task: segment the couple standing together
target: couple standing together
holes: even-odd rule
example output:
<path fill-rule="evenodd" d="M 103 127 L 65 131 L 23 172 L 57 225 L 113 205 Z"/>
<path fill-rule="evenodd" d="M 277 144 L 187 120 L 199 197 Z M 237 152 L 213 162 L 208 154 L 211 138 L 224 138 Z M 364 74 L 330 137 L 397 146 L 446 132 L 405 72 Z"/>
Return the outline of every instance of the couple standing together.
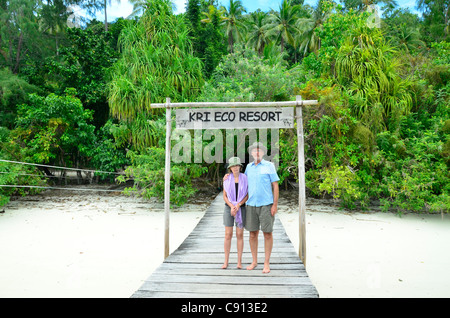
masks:
<path fill-rule="evenodd" d="M 279 193 L 278 183 L 279 179 L 273 164 L 262 159 L 267 150 L 261 142 L 256 142 L 247 149 L 255 161 L 247 165 L 245 173 L 241 173 L 241 169 L 242 165 L 238 157 L 233 157 L 229 159 L 228 169 L 232 172 L 225 175 L 223 185 L 223 194 L 226 205 L 224 211 L 225 239 L 224 243 L 225 261 L 222 267 L 224 269 L 228 267 L 229 257 L 234 224 L 236 224 L 237 250 L 238 256 L 237 268 L 242 268 L 243 237 L 244 227 L 250 233 L 249 240 L 252 257 L 252 262 L 246 269 L 251 270 L 257 266 L 257 254 L 259 229 L 264 233 L 265 255 L 263 273 L 270 273 L 270 257 L 273 245 L 273 238 L 272 234 L 274 221 L 277 208 Z"/>

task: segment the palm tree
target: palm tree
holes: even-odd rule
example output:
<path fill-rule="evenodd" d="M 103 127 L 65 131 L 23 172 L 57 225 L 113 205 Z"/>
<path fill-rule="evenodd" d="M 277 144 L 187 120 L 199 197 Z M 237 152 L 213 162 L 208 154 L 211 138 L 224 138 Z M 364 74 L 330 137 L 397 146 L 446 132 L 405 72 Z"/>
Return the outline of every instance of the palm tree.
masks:
<path fill-rule="evenodd" d="M 308 18 L 302 18 L 298 19 L 296 25 L 299 31 L 300 51 L 305 57 L 308 52 L 317 52 L 320 48 L 321 45 L 320 40 L 316 32 L 316 29 L 321 27 L 327 19 L 331 12 L 330 10 L 324 7 L 324 0 L 319 0 L 316 5 L 311 11 L 311 16 Z"/>
<path fill-rule="evenodd" d="M 228 43 L 229 49 L 232 54 L 233 50 L 233 47 L 235 39 L 239 40 L 241 37 L 240 29 L 244 26 L 241 20 L 242 13 L 246 12 L 246 10 L 243 6 L 241 0 L 230 0 L 228 8 L 221 6 L 220 10 L 223 11 L 223 14 L 226 31 L 225 32 L 228 39 Z"/>
<path fill-rule="evenodd" d="M 416 3 L 418 9 L 423 12 L 423 17 L 425 21 L 425 26 L 433 26 L 438 28 L 442 30 L 442 35 L 448 36 L 450 32 L 450 5 L 449 1 L 427 0 L 417 0 Z"/>
<path fill-rule="evenodd" d="M 147 2 L 147 0 L 129 0 L 130 4 L 134 5 L 133 6 L 133 10 L 129 17 L 129 18 L 132 17 L 138 16 L 143 14 L 146 8 Z"/>
<path fill-rule="evenodd" d="M 112 1 L 113 0 L 103 0 L 104 11 L 105 17 L 105 31 L 108 31 L 107 12 L 107 4 L 111 5 Z M 120 3 L 122 1 L 120 0 L 115 0 L 115 1 Z"/>
<path fill-rule="evenodd" d="M 208 7 L 208 11 L 206 12 L 202 12 L 202 15 L 205 17 L 200 21 L 203 23 L 212 23 L 214 19 L 214 16 L 218 16 L 220 22 L 224 21 L 225 17 L 223 15 L 223 11 L 219 10 L 214 6 L 213 5 L 209 5 Z"/>
<path fill-rule="evenodd" d="M 256 50 L 260 56 L 262 55 L 265 47 L 269 42 L 266 22 L 268 18 L 268 14 L 261 11 L 252 12 L 249 18 L 248 23 L 248 44 Z"/>
<path fill-rule="evenodd" d="M 127 19 L 132 18 L 139 16 L 141 16 L 149 6 L 151 3 L 151 1 L 147 0 L 128 0 L 133 6 L 133 10 L 131 14 L 127 17 Z M 176 10 L 175 5 L 172 1 L 171 5 L 173 10 Z M 108 0 L 110 1 L 112 0 Z"/>
<path fill-rule="evenodd" d="M 368 9 L 375 5 L 382 3 L 387 7 L 388 6 L 394 7 L 398 6 L 395 0 L 344 0 L 342 1 L 346 10 L 353 9 L 360 12 L 364 11 L 368 11 Z"/>
<path fill-rule="evenodd" d="M 294 46 L 294 38 L 298 31 L 296 26 L 296 22 L 298 18 L 298 14 L 300 10 L 300 5 L 291 5 L 291 0 L 282 0 L 284 1 L 280 4 L 279 11 L 275 11 L 271 16 L 271 22 L 268 26 L 269 32 L 268 34 L 275 36 L 280 40 L 281 46 L 281 52 L 283 52 L 285 48 L 285 43 L 288 43 Z"/>
<path fill-rule="evenodd" d="M 286 60 L 287 56 L 287 52 L 281 52 L 281 47 L 277 45 L 276 46 L 274 42 L 269 42 L 265 47 L 263 51 L 263 55 L 264 59 L 267 63 L 269 65 L 273 67 L 286 67 L 288 66 L 288 62 Z"/>
<path fill-rule="evenodd" d="M 394 36 L 392 37 L 394 42 L 397 42 L 399 47 L 403 48 L 407 53 L 410 53 L 410 50 L 416 48 L 420 46 L 424 47 L 425 43 L 420 39 L 421 35 L 417 27 L 408 25 L 406 23 L 402 23 L 399 25 L 394 27 L 393 30 Z"/>

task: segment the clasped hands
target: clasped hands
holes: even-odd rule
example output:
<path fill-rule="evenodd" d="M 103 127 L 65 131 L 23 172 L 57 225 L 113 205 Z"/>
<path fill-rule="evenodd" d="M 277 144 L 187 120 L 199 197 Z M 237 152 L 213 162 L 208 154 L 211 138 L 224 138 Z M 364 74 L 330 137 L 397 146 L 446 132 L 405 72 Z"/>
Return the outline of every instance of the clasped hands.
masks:
<path fill-rule="evenodd" d="M 238 204 L 234 205 L 233 205 L 230 207 L 231 211 L 230 210 L 231 216 L 235 217 L 239 209 L 240 208 Z"/>

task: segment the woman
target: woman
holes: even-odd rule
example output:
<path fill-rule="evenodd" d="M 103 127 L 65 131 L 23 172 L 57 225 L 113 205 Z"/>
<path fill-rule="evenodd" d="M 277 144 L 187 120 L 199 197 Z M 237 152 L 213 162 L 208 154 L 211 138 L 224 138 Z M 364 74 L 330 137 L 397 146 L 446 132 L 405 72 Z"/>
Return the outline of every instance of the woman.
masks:
<path fill-rule="evenodd" d="M 226 203 L 223 216 L 225 229 L 224 252 L 225 250 L 225 261 L 222 267 L 224 269 L 228 268 L 229 257 L 231 246 L 231 242 L 233 234 L 233 227 L 236 223 L 237 250 L 238 254 L 238 259 L 237 268 L 242 269 L 243 236 L 245 220 L 245 203 L 248 198 L 247 178 L 246 175 L 240 172 L 242 165 L 239 157 L 233 157 L 229 159 L 228 169 L 233 173 L 230 173 L 223 183 L 223 196 Z"/>

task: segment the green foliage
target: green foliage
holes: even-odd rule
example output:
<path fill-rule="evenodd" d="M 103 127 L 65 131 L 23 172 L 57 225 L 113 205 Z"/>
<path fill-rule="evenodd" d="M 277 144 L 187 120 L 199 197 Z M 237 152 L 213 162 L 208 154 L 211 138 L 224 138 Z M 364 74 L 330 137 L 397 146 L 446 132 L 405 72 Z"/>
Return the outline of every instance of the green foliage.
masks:
<path fill-rule="evenodd" d="M 0 164 L 0 184 L 12 186 L 16 185 L 31 186 L 41 186 L 46 184 L 40 177 L 40 172 L 36 167 L 29 165 L 23 165 L 2 161 Z M 10 137 L 11 133 L 7 128 L 0 127 L 0 157 L 2 160 L 15 161 L 28 161 L 29 159 L 18 144 L 13 142 Z M 6 205 L 12 195 L 23 195 L 39 193 L 40 189 L 28 188 L 6 187 L 0 187 L 0 207 Z"/>
<path fill-rule="evenodd" d="M 319 99 L 319 105 L 303 107 L 305 135 L 306 183 L 309 194 L 318 196 L 329 195 L 339 200 L 347 207 L 367 207 L 371 200 L 379 200 L 385 209 L 439 212 L 449 212 L 450 122 L 450 78 L 448 1 L 421 1 L 417 2 L 422 18 L 386 0 L 380 29 L 370 21 L 371 13 L 366 11 L 371 3 L 358 0 L 345 0 L 342 7 L 333 1 L 321 0 L 312 7 L 300 1 L 282 1 L 278 9 L 244 14 L 245 1 L 231 1 L 227 7 L 218 9 L 218 1 L 189 0 L 185 14 L 174 15 L 169 0 L 153 0 L 139 3 L 143 15 L 132 20 L 121 20 L 109 25 L 110 32 L 105 32 L 103 24 L 95 21 L 82 28 L 66 29 L 67 6 L 75 3 L 94 11 L 103 6 L 95 1 L 49 1 L 16 0 L 0 3 L 0 154 L 2 159 L 72 166 L 89 166 L 98 170 L 115 171 L 128 164 L 127 176 L 135 180 L 135 185 L 126 191 L 147 197 L 163 197 L 165 121 L 162 111 L 149 108 L 151 102 L 164 102 L 167 96 L 174 101 L 257 101 L 290 100 L 299 94 L 304 99 Z M 220 165 L 215 163 L 207 165 L 172 164 L 172 204 L 182 204 L 194 191 L 190 181 L 204 174 L 209 178 L 219 178 Z M 297 179 L 297 138 L 293 129 L 281 131 L 279 176 L 286 187 L 290 178 Z M 39 171 L 30 166 L 22 167 L 0 164 L 0 184 L 43 184 Z M 12 195 L 35 191 L 24 188 L 1 188 L 0 205 Z M 78 96 L 72 91 L 65 95 L 68 88 L 75 88 Z"/>
<path fill-rule="evenodd" d="M 282 130 L 280 134 L 280 139 L 279 144 L 280 154 L 278 171 L 277 172 L 280 179 L 279 183 L 282 184 L 284 183 L 287 189 L 288 183 L 284 181 L 293 178 L 298 181 L 298 143 L 297 138 L 294 132 L 290 129 L 286 130 Z"/>
<path fill-rule="evenodd" d="M 435 63 L 441 65 L 450 64 L 450 43 L 448 42 L 442 42 L 444 41 L 437 43 L 432 43 L 431 47 L 436 50 L 436 56 Z"/>
<path fill-rule="evenodd" d="M 311 159 L 307 165 L 306 184 L 312 194 L 319 195 L 326 193 L 341 201 L 345 207 L 354 207 L 356 202 L 366 206 L 369 195 L 364 193 L 366 189 L 364 185 L 370 178 L 370 170 L 368 176 L 361 176 L 360 167 L 370 160 L 373 143 L 372 133 L 353 116 L 350 109 L 346 106 L 346 99 L 342 97 L 338 87 L 329 87 L 329 82 L 317 80 L 310 80 L 299 92 L 306 99 L 319 99 L 319 105 L 304 108 L 303 114 L 306 138 L 305 157 Z"/>
<path fill-rule="evenodd" d="M 333 198 L 343 200 L 343 204 L 348 207 L 351 207 L 355 201 L 361 197 L 361 191 L 358 185 L 359 179 L 357 175 L 347 166 L 339 166 L 335 165 L 326 170 L 322 173 L 321 177 L 323 181 L 319 186 L 319 190 L 332 194 Z"/>
<path fill-rule="evenodd" d="M 149 107 L 152 102 L 165 102 L 165 98 L 170 96 L 173 101 L 185 101 L 195 96 L 203 83 L 202 68 L 201 61 L 192 55 L 192 47 L 188 34 L 189 30 L 183 16 L 177 16 L 173 15 L 170 2 L 165 0 L 152 0 L 148 9 L 138 23 L 124 28 L 119 39 L 119 43 L 122 53 L 121 58 L 114 64 L 111 74 L 112 78 L 109 84 L 109 102 L 111 114 L 122 121 L 131 122 L 140 116 L 151 117 L 153 113 Z"/>
<path fill-rule="evenodd" d="M 26 62 L 41 58 L 43 53 L 47 53 L 51 50 L 49 47 L 50 42 L 48 37 L 40 32 L 38 26 L 39 22 L 36 13 L 41 2 L 32 0 L 16 0 L 14 1 L 2 1 L 0 4 L 0 68 L 7 67 L 16 74 L 25 66 Z"/>
<path fill-rule="evenodd" d="M 91 160 L 90 161 L 90 165 L 97 170 L 110 172 L 114 172 L 120 170 L 126 165 L 130 164 L 123 146 L 117 143 L 113 135 L 115 128 L 112 122 L 108 121 L 97 133 L 96 140 L 93 147 Z M 101 179 L 108 179 L 109 181 L 113 181 L 113 174 L 100 174 Z"/>
<path fill-rule="evenodd" d="M 412 104 L 412 97 L 409 91 L 410 81 L 401 78 L 398 72 L 400 60 L 394 56 L 396 50 L 386 43 L 380 31 L 376 28 L 368 28 L 364 20 L 360 20 L 356 27 L 349 32 L 338 52 L 336 60 L 336 76 L 338 83 L 342 85 L 348 94 L 351 107 L 358 118 L 369 125 L 375 132 L 383 130 L 386 126 L 393 125 L 394 130 L 401 115 L 408 113 Z"/>
<path fill-rule="evenodd" d="M 205 78 L 209 78 L 221 59 L 223 55 L 227 54 L 227 49 L 225 43 L 225 37 L 221 29 L 221 23 L 223 20 L 222 12 L 212 5 L 207 6 L 203 1 L 203 5 L 200 4 L 200 0 L 189 0 L 186 9 L 186 16 L 189 21 L 191 42 L 193 46 L 193 54 L 202 60 L 203 64 L 203 73 Z M 203 7 L 204 12 L 200 12 Z"/>
<path fill-rule="evenodd" d="M 422 31 L 424 35 L 425 40 L 430 43 L 433 42 L 439 42 L 444 40 L 449 41 L 450 26 L 450 22 L 449 18 L 450 14 L 450 5 L 447 1 L 425 0 L 417 0 L 417 6 L 420 11 L 422 11 L 423 17 Z"/>
<path fill-rule="evenodd" d="M 16 186 L 14 185 L 31 186 L 45 186 L 45 182 L 39 176 L 37 170 L 29 167 L 22 167 L 19 165 L 12 165 L 4 162 L 0 162 L 0 184 L 3 185 Z M 15 195 L 18 196 L 22 196 L 39 193 L 42 190 L 31 188 L 5 187 L 0 187 L 0 207 L 6 205 L 9 201 L 11 196 Z"/>
<path fill-rule="evenodd" d="M 297 74 L 296 69 L 287 70 L 283 65 L 279 63 L 272 65 L 268 61 L 258 56 L 253 50 L 245 49 L 235 45 L 235 52 L 227 55 L 217 67 L 210 81 L 205 86 L 198 100 L 219 101 L 266 101 L 289 100 L 293 97 L 296 84 L 296 78 Z"/>
<path fill-rule="evenodd" d="M 266 46 L 270 43 L 268 30 L 267 23 L 269 19 L 269 15 L 264 12 L 259 11 L 251 13 L 249 19 L 246 21 L 247 27 L 249 30 L 249 37 L 247 43 L 261 56 Z"/>
<path fill-rule="evenodd" d="M 46 76 L 55 84 L 53 88 L 55 93 L 61 95 L 68 88 L 75 88 L 78 96 L 85 108 L 94 110 L 96 127 L 100 127 L 105 124 L 109 114 L 107 99 L 107 83 L 108 69 L 117 59 L 118 53 L 111 45 L 113 38 L 111 33 L 106 33 L 102 30 L 71 28 L 67 30 L 68 45 L 60 50 L 58 57 L 48 59 L 45 66 Z"/>
<path fill-rule="evenodd" d="M 203 83 L 202 64 L 200 60 L 193 55 L 187 24 L 183 16 L 177 16 L 173 15 L 170 2 L 165 0 L 152 0 L 151 4 L 137 24 L 132 24 L 124 28 L 119 39 L 122 54 L 120 59 L 112 66 L 108 97 L 111 115 L 118 119 L 121 125 L 127 126 L 126 130 L 130 131 L 132 144 L 135 149 L 144 150 L 148 147 L 155 146 L 155 132 L 148 121 L 149 119 L 156 120 L 161 114 L 161 110 L 150 109 L 151 102 L 165 102 L 165 97 L 170 97 L 173 102 L 189 100 L 196 96 Z"/>
<path fill-rule="evenodd" d="M 0 113 L 0 126 L 7 127 L 11 129 L 15 127 L 13 126 L 16 115 L 17 117 L 17 105 L 26 102 L 28 98 L 28 94 L 37 92 L 38 88 L 34 85 L 30 85 L 27 81 L 14 74 L 7 68 L 0 69 L 0 106 L 2 110 Z"/>
<path fill-rule="evenodd" d="M 407 54 L 416 54 L 424 49 L 427 46 L 421 38 L 420 27 L 420 20 L 418 16 L 412 13 L 407 9 L 398 9 L 388 12 L 387 16 L 384 20 L 383 27 L 386 37 L 390 39 L 391 45 L 395 46 Z"/>
<path fill-rule="evenodd" d="M 284 0 L 280 2 L 279 10 L 274 12 L 271 16 L 271 22 L 269 26 L 269 34 L 278 38 L 280 42 L 282 52 L 287 44 L 295 45 L 294 34 L 296 31 L 296 27 L 295 25 L 298 18 L 298 14 L 300 10 L 300 6 L 294 5 L 291 4 L 291 1 Z"/>
<path fill-rule="evenodd" d="M 435 128 L 427 129 L 413 116 L 409 116 L 405 121 L 402 130 L 403 138 L 389 132 L 379 133 L 377 140 L 383 161 L 380 171 L 380 189 L 385 196 L 382 200 L 386 209 L 392 207 L 400 211 L 412 210 L 417 211 L 426 210 L 432 212 L 441 212 L 450 210 L 449 165 L 445 163 L 442 149 L 444 141 L 449 139 Z"/>
<path fill-rule="evenodd" d="M 228 49 L 232 54 L 234 50 L 234 44 L 236 40 L 240 40 L 242 37 L 241 31 L 243 28 L 243 22 L 241 18 L 242 15 L 246 10 L 243 5 L 242 1 L 238 0 L 230 0 L 228 7 L 221 6 L 220 9 L 223 13 L 223 21 L 225 28 L 225 33 L 228 40 Z"/>
<path fill-rule="evenodd" d="M 28 104 L 23 104 L 18 107 L 17 127 L 12 133 L 14 140 L 32 154 L 32 162 L 41 163 L 52 163 L 68 165 L 77 165 L 80 159 L 80 155 L 86 157 L 90 156 L 95 138 L 94 129 L 96 128 L 88 122 L 92 120 L 92 111 L 85 110 L 79 99 L 74 96 L 74 90 L 68 90 L 66 96 L 59 96 L 52 93 L 45 98 L 32 93 Z"/>
<path fill-rule="evenodd" d="M 139 154 L 130 150 L 127 154 L 131 161 L 131 165 L 125 171 L 127 178 L 133 178 L 134 182 L 134 186 L 125 189 L 125 194 L 134 194 L 149 199 L 157 197 L 160 201 L 164 199 L 165 179 L 165 148 L 160 148 L 152 147 Z M 192 179 L 197 178 L 207 172 L 207 167 L 197 164 L 175 164 L 171 164 L 170 200 L 171 204 L 182 205 L 196 192 L 192 185 Z M 128 179 L 123 176 L 119 176 L 117 181 L 124 182 Z"/>
<path fill-rule="evenodd" d="M 322 36 L 324 33 L 320 31 L 323 30 L 325 22 L 327 21 L 334 10 L 335 5 L 334 1 L 320 0 L 317 3 L 316 7 L 311 10 L 310 16 L 298 19 L 297 23 L 300 35 L 299 37 L 300 43 L 299 51 L 306 56 L 308 52 L 313 52 L 317 53 L 322 45 Z"/>
<path fill-rule="evenodd" d="M 302 96 L 309 98 L 319 98 L 321 105 L 315 110 L 313 119 L 307 119 L 308 142 L 307 157 L 313 158 L 313 163 L 307 172 L 307 185 L 312 193 L 319 195 L 325 192 L 339 199 L 347 207 L 354 207 L 357 202 L 363 207 L 368 206 L 368 199 L 379 199 L 384 209 L 393 209 L 399 212 L 410 211 L 419 211 L 438 212 L 449 211 L 449 189 L 448 185 L 449 173 L 446 148 L 448 137 L 445 122 L 449 115 L 448 104 L 448 90 L 442 89 L 437 91 L 439 97 L 429 98 L 416 93 L 415 99 L 425 98 L 419 113 L 402 113 L 398 115 L 397 124 L 373 134 L 378 130 L 365 126 L 375 124 L 349 112 L 353 96 L 345 94 L 333 95 L 326 82 L 316 80 L 309 82 L 301 91 Z M 386 63 L 390 63 L 389 54 L 385 54 Z M 446 80 L 437 82 L 440 88 Z M 370 63 L 377 59 L 368 59 Z M 349 81 L 353 86 L 356 81 Z M 367 93 L 361 96 L 367 98 Z M 430 112 L 435 113 L 430 118 Z"/>

